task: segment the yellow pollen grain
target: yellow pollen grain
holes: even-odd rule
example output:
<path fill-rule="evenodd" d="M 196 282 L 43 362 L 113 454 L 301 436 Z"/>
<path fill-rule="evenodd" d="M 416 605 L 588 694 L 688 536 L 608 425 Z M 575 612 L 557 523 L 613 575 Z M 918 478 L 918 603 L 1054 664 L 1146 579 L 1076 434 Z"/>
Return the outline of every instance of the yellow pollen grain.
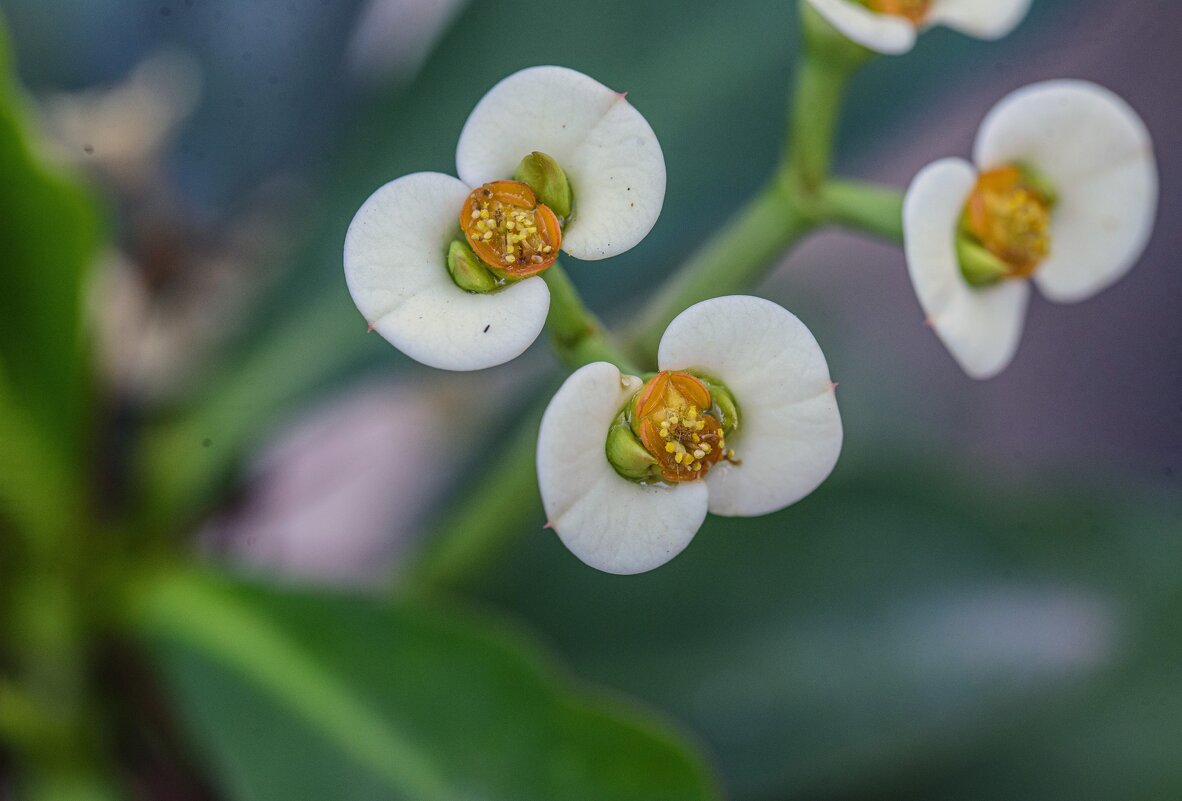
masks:
<path fill-rule="evenodd" d="M 696 461 L 692 466 L 692 470 L 696 472 L 701 470 L 702 465 L 700 461 Z"/>
<path fill-rule="evenodd" d="M 479 217 L 486 220 L 489 219 L 490 215 L 489 211 L 486 209 L 482 209 L 479 213 Z"/>
<path fill-rule="evenodd" d="M 677 464 L 681 464 L 685 455 L 684 453 L 679 452 L 675 454 L 674 459 Z"/>
<path fill-rule="evenodd" d="M 676 445 L 672 442 L 668 442 L 665 447 L 665 451 L 668 453 L 674 453 L 676 450 Z"/>
<path fill-rule="evenodd" d="M 509 263 L 513 263 L 516 261 L 516 257 L 510 253 L 505 256 L 505 260 Z"/>
<path fill-rule="evenodd" d="M 706 454 L 701 448 L 693 450 L 693 455 L 695 459 L 702 459 Z"/>
<path fill-rule="evenodd" d="M 701 448 L 707 455 L 712 452 L 711 446 L 707 443 L 702 443 Z M 699 441 L 695 434 L 695 442 Z"/>
<path fill-rule="evenodd" d="M 545 245 L 542 249 L 543 253 L 548 253 L 552 252 L 552 246 L 549 245 Z"/>

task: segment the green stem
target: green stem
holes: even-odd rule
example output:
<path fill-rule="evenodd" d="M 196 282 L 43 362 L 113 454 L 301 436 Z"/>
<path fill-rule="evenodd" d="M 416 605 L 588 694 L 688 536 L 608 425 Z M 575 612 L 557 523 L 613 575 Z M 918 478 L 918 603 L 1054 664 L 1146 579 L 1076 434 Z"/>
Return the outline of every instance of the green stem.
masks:
<path fill-rule="evenodd" d="M 797 78 L 790 107 L 786 155 L 782 172 L 792 187 L 804 198 L 820 190 L 828 174 L 846 85 L 856 70 L 873 56 L 872 52 L 852 42 L 826 22 L 805 0 L 801 0 L 801 18 L 806 52 L 798 67 Z"/>
<path fill-rule="evenodd" d="M 633 349 L 647 366 L 653 366 L 660 338 L 671 320 L 691 305 L 713 297 L 740 292 L 760 279 L 788 248 L 810 230 L 811 224 L 800 214 L 789 190 L 778 181 L 770 184 L 761 191 L 709 241 L 703 245 L 654 297 L 641 317 L 641 323 L 631 339 Z"/>
<path fill-rule="evenodd" d="M 538 427 L 542 411 L 540 407 L 523 417 L 510 434 L 507 447 L 498 453 L 493 470 L 485 473 L 489 479 L 474 486 L 455 509 L 436 525 L 435 532 L 405 578 L 411 592 L 460 585 L 479 575 L 529 527 L 525 517 L 536 509 L 534 500 L 538 492 L 536 469 L 534 462 Z"/>
<path fill-rule="evenodd" d="M 903 194 L 897 189 L 859 182 L 834 180 L 829 182 L 823 187 L 814 207 L 810 210 L 819 224 L 838 224 L 868 233 L 898 244 L 903 243 L 903 225 L 902 220 Z"/>
<path fill-rule="evenodd" d="M 637 373 L 636 368 L 611 340 L 603 325 L 582 301 L 577 290 L 560 264 L 556 262 L 542 274 L 550 292 L 550 307 L 546 323 L 556 352 L 570 370 L 595 361 L 606 361 L 614 364 L 624 372 Z"/>

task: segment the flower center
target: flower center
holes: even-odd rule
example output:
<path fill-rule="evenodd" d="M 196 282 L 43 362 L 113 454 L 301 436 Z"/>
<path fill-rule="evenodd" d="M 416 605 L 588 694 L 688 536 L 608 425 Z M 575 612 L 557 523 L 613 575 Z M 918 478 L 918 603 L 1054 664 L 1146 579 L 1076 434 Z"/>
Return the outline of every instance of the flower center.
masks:
<path fill-rule="evenodd" d="M 727 452 L 724 431 L 717 414 L 713 412 L 714 402 L 705 384 L 694 376 L 684 372 L 664 371 L 651 378 L 638 392 L 631 404 L 631 427 L 647 451 L 657 460 L 659 473 L 664 480 L 675 483 L 700 479 L 722 458 L 733 458 L 733 452 Z"/>
<path fill-rule="evenodd" d="M 466 199 L 460 214 L 460 225 L 471 248 L 483 262 L 508 278 L 523 278 L 541 273 L 556 260 L 561 244 L 561 231 L 557 217 L 548 206 L 538 203 L 534 193 L 527 184 L 517 181 L 505 180 L 485 184 L 473 190 Z"/>
<path fill-rule="evenodd" d="M 1041 189 L 1029 182 L 1021 167 L 1011 165 L 990 170 L 981 174 L 967 201 L 962 226 L 986 249 L 1004 263 L 1007 269 L 1006 277 L 1021 278 L 1029 277 L 1050 251 L 1050 227 L 1051 201 Z"/>
<path fill-rule="evenodd" d="M 865 5 L 872 10 L 879 13 L 903 17 L 916 24 L 923 22 L 929 12 L 934 0 L 865 0 Z"/>

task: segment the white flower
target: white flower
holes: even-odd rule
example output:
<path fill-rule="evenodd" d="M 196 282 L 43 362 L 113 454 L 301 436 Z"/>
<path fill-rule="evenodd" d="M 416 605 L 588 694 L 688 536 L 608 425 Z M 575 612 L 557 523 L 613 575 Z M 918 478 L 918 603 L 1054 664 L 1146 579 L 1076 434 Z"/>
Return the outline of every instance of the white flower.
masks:
<path fill-rule="evenodd" d="M 1029 10 L 1031 0 L 863 0 L 809 0 L 810 4 L 832 25 L 849 39 L 869 49 L 886 54 L 901 54 L 913 49 L 918 33 L 929 27 L 941 25 L 954 29 L 976 38 L 992 40 L 1002 38 L 1018 26 Z"/>
<path fill-rule="evenodd" d="M 542 419 L 537 456 L 539 485 L 549 524 L 578 559 L 610 573 L 629 574 L 651 570 L 673 558 L 688 544 L 709 512 L 727 516 L 756 516 L 779 510 L 807 496 L 832 471 L 841 448 L 842 427 L 825 358 L 809 330 L 795 316 L 770 301 L 745 295 L 708 300 L 687 309 L 669 325 L 659 345 L 659 373 L 647 383 L 604 362 L 589 364 L 571 375 L 552 399 Z M 624 413 L 630 419 L 625 433 L 638 429 L 657 479 L 642 483 L 622 477 L 608 459 L 605 443 Z M 693 401 L 709 385 L 714 395 L 699 405 Z"/>
<path fill-rule="evenodd" d="M 459 179 L 439 173 L 414 173 L 382 186 L 361 206 L 348 229 L 344 251 L 345 273 L 351 295 L 370 326 L 405 354 L 431 367 L 471 371 L 501 364 L 521 354 L 542 331 L 549 305 L 549 291 L 537 274 L 551 264 L 560 249 L 580 259 L 602 259 L 624 252 L 639 243 L 655 223 L 663 203 L 666 181 L 663 154 L 649 124 L 620 94 L 573 70 L 545 65 L 516 72 L 493 87 L 476 106 L 462 130 L 456 156 Z M 555 214 L 524 185 L 511 180 L 522 160 L 536 152 L 552 158 L 568 181 L 574 204 L 568 215 Z M 449 247 L 455 242 L 468 243 L 479 257 L 477 270 L 504 280 L 491 291 L 462 290 L 448 272 Z M 494 218 L 480 217 L 481 209 L 494 211 Z M 503 220 L 495 216 L 498 208 L 506 212 Z"/>
<path fill-rule="evenodd" d="M 1149 241 L 1156 210 L 1159 182 L 1151 139 L 1142 121 L 1123 100 L 1106 89 L 1085 81 L 1057 80 L 1027 86 L 1007 96 L 988 113 L 977 135 L 973 164 L 951 157 L 926 166 L 912 181 L 904 203 L 905 250 L 912 282 L 931 326 L 967 374 L 980 380 L 996 375 L 1011 362 L 1020 339 L 1030 290 L 1028 276 L 1051 301 L 1066 303 L 1087 299 L 1114 283 L 1132 267 Z M 996 271 L 991 280 L 968 280 L 982 268 Z"/>

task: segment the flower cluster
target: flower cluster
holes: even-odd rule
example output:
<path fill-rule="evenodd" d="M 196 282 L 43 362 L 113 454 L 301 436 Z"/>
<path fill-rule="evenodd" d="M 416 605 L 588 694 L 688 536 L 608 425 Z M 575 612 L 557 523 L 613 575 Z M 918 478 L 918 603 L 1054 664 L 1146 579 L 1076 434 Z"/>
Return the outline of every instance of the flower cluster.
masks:
<path fill-rule="evenodd" d="M 584 260 L 604 259 L 635 247 L 654 226 L 663 204 L 666 177 L 662 152 L 647 121 L 620 95 L 579 72 L 557 67 L 535 67 L 510 75 L 484 95 L 462 128 L 456 155 L 456 177 L 433 172 L 408 175 L 380 187 L 357 212 L 346 237 L 344 261 L 349 290 L 370 327 L 419 362 L 448 370 L 475 370 L 504 363 L 529 348 L 547 320 L 554 266 L 561 251 Z M 698 302 L 672 320 L 659 344 L 656 373 L 635 376 L 619 369 L 626 357 L 588 363 L 586 355 L 547 406 L 539 431 L 536 468 L 548 524 L 579 559 L 603 571 L 625 575 L 654 569 L 683 551 L 708 515 L 757 516 L 785 508 L 810 494 L 833 470 L 842 446 L 842 426 L 826 359 L 808 328 L 784 308 L 753 296 L 727 296 Z M 972 162 L 950 157 L 931 164 L 915 177 L 902 202 L 904 245 L 911 280 L 931 326 L 963 369 L 976 379 L 997 375 L 1015 356 L 1032 282 L 1052 301 L 1072 302 L 1091 297 L 1127 273 L 1148 242 L 1157 205 L 1157 172 L 1148 131 L 1131 107 L 1106 89 L 1081 81 L 1058 80 L 1019 89 L 989 112 L 978 134 Z M 808 0 L 806 19 L 823 47 L 846 48 L 858 63 L 867 52 L 905 53 L 928 26 L 945 25 L 986 40 L 1006 35 L 1026 16 L 1031 0 Z M 560 283 L 559 302 L 570 306 L 568 285 Z M 583 319 L 578 330 L 598 328 Z"/>

